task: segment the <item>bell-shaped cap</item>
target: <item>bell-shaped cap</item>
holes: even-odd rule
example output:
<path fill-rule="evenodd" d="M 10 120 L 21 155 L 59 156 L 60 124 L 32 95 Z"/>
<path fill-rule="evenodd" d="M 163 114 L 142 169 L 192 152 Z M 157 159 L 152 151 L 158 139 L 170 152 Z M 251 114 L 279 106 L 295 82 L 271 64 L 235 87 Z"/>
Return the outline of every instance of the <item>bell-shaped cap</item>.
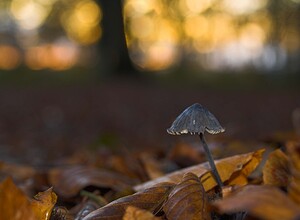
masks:
<path fill-rule="evenodd" d="M 225 130 L 221 125 L 214 115 L 201 105 L 197 103 L 196 103 L 184 110 L 175 120 L 172 125 L 167 131 L 170 134 L 174 135 L 187 134 L 187 133 L 194 134 L 198 134 L 202 133 L 202 134 L 206 131 L 212 134 L 215 134 L 226 131 Z"/>

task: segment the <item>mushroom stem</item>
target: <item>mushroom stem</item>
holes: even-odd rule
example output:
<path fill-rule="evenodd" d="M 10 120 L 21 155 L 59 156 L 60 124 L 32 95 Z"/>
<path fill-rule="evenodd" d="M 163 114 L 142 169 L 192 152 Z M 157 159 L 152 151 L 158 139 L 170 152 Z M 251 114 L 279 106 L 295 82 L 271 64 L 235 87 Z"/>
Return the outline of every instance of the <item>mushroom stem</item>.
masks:
<path fill-rule="evenodd" d="M 213 176 L 217 183 L 220 188 L 221 189 L 223 185 L 222 181 L 221 180 L 220 176 L 218 172 L 212 156 L 207 144 L 206 143 L 203 133 L 200 133 L 200 139 L 205 151 L 206 158 L 207 158 L 210 165 Z"/>

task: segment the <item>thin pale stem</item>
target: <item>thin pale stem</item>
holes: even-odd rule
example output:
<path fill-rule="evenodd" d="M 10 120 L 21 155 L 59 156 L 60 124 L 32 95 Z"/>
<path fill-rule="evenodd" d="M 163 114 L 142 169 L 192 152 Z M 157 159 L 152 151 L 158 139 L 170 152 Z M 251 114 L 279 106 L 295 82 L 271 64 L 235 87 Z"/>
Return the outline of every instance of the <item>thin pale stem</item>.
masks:
<path fill-rule="evenodd" d="M 217 183 L 220 188 L 221 189 L 223 185 L 222 181 L 218 172 L 212 156 L 207 144 L 206 143 L 204 136 L 201 132 L 200 134 L 200 138 L 202 145 L 203 145 L 206 157 L 207 158 L 210 165 L 213 176 Z"/>

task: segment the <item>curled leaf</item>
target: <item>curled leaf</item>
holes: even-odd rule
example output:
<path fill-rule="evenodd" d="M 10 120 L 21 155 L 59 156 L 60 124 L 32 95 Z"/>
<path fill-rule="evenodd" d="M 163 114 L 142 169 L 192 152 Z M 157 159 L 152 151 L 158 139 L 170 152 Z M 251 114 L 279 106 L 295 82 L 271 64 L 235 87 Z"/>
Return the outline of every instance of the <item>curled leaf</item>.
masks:
<path fill-rule="evenodd" d="M 43 192 L 38 193 L 31 202 L 32 209 L 38 218 L 38 219 L 45 220 L 49 220 L 51 215 L 52 210 L 57 200 L 57 196 L 56 195 L 53 191 L 52 188 L 49 188 L 49 189 Z"/>
<path fill-rule="evenodd" d="M 50 171 L 49 174 L 49 180 L 52 185 L 57 193 L 61 196 L 65 198 L 69 198 L 75 196 L 84 188 L 88 186 L 93 186 L 105 188 L 111 188 L 117 191 L 128 188 L 133 184 L 133 181 L 129 178 L 120 174 L 110 171 L 97 169 L 92 167 L 78 166 L 63 168 L 61 169 L 57 168 Z"/>
<path fill-rule="evenodd" d="M 272 186 L 260 186 L 248 185 L 239 189 L 231 195 L 221 200 L 214 202 L 214 205 L 221 214 L 225 213 L 230 214 L 245 211 L 251 215 L 260 218 L 258 219 L 273 220 L 283 219 L 287 220 L 298 219 L 300 216 L 300 208 L 281 191 L 277 188 Z"/>
<path fill-rule="evenodd" d="M 234 156 L 218 160 L 215 161 L 217 168 L 223 182 L 230 180 L 233 184 L 237 184 L 234 182 L 235 178 L 240 177 L 246 178 L 257 166 L 260 163 L 264 149 L 253 152 Z M 204 187 L 207 192 L 209 190 L 218 185 L 210 172 L 210 168 L 208 163 L 203 163 L 198 165 L 197 165 L 176 171 L 164 176 L 144 183 L 136 186 L 133 188 L 138 191 L 148 188 L 158 183 L 162 182 L 166 182 L 179 183 L 181 180 L 184 174 L 190 172 L 195 174 L 199 177 L 202 177 L 201 180 Z M 241 185 L 245 185 L 245 180 L 244 180 Z"/>
<path fill-rule="evenodd" d="M 200 180 L 195 174 L 191 173 L 186 173 L 181 182 L 176 185 L 169 195 L 166 203 L 163 208 L 164 211 L 168 219 L 177 220 L 183 219 L 187 220 L 206 219 L 211 219 L 210 214 L 208 211 L 208 201 L 205 190 Z"/>
<path fill-rule="evenodd" d="M 123 197 L 119 199 L 114 201 L 103 207 L 92 212 L 82 220 L 105 220 L 103 219 L 117 220 L 122 219 L 126 209 L 129 206 L 134 206 L 138 208 L 148 210 L 152 212 L 159 210 L 162 204 L 166 199 L 170 190 L 175 184 L 169 183 L 162 183 L 153 187 L 129 196 Z"/>
<path fill-rule="evenodd" d="M 268 160 L 267 160 L 263 169 L 263 178 L 264 184 L 272 185 L 280 187 L 287 187 L 288 183 L 289 183 L 290 175 L 289 164 L 287 155 L 283 153 L 280 149 L 278 149 L 269 154 Z"/>

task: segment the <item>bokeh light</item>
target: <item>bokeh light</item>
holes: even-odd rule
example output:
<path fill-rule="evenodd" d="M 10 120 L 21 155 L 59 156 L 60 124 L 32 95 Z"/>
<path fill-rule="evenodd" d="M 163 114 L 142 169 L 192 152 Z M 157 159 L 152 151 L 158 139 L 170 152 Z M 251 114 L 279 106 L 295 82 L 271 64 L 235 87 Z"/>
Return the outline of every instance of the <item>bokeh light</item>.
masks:
<path fill-rule="evenodd" d="M 132 59 L 137 65 L 143 69 L 152 70 L 160 70 L 169 68 L 175 65 L 182 54 L 189 54 L 190 60 L 205 69 L 214 70 L 218 71 L 227 68 L 239 68 L 248 67 L 255 64 L 257 59 L 261 58 L 269 51 L 268 42 L 274 35 L 276 26 L 274 24 L 273 17 L 269 13 L 269 0 L 263 0 L 176 0 L 171 3 L 161 0 L 142 1 L 136 0 L 127 0 L 124 7 L 125 21 L 127 33 L 127 40 Z M 281 45 L 291 51 L 296 47 L 295 51 L 299 51 L 299 30 L 280 40 Z M 282 50 L 278 50 L 280 54 Z"/>
<path fill-rule="evenodd" d="M 237 0 L 223 0 L 222 4 L 222 8 L 226 11 L 235 15 L 248 14 L 250 14 L 258 10 L 265 8 L 265 7 L 268 3 L 268 0 L 241 0 L 243 1 Z"/>
<path fill-rule="evenodd" d="M 15 47 L 8 45 L 0 45 L 0 69 L 9 70 L 11 70 L 18 67 L 21 61 L 21 56 L 20 51 L 15 48 Z"/>
<path fill-rule="evenodd" d="M 279 59 L 281 63 L 289 61 L 289 56 L 297 57 L 300 49 L 300 32 L 297 21 L 298 15 L 294 19 L 288 18 L 290 9 L 297 15 L 300 0 L 290 0 L 277 2 L 266 0 L 176 0 L 172 1 L 158 0 L 125 0 L 123 6 L 125 30 L 127 44 L 132 61 L 140 69 L 158 71 L 174 67 L 181 61 L 206 69 L 219 71 L 225 68 L 245 68 L 250 67 L 270 69 L 275 68 Z M 41 69 L 48 68 L 58 70 L 62 70 L 76 66 L 79 62 L 78 53 L 87 54 L 83 52 L 86 48 L 91 48 L 101 41 L 103 29 L 101 22 L 103 15 L 101 6 L 97 0 L 8 0 L 0 3 L 1 64 L 0 69 L 8 69 L 15 68 L 23 62 L 33 69 Z M 6 58 L 3 51 L 7 51 L 11 59 Z M 267 56 L 274 57 L 267 60 Z M 100 47 L 95 47 L 98 51 Z"/>
<path fill-rule="evenodd" d="M 17 20 L 17 24 L 21 27 L 19 28 L 28 29 L 35 29 L 41 26 L 51 11 L 52 5 L 44 5 L 40 3 L 42 2 L 31 0 L 13 0 L 11 3 L 11 13 L 13 17 Z"/>
<path fill-rule="evenodd" d="M 101 30 L 100 24 L 102 17 L 102 13 L 100 8 L 94 1 L 90 0 L 81 0 L 83 1 L 78 1 L 75 5 L 61 15 L 61 22 L 67 33 L 69 38 L 81 44 L 86 45 L 92 44 L 97 42 L 100 38 L 102 33 L 102 28 Z"/>
<path fill-rule="evenodd" d="M 34 47 L 28 48 L 25 54 L 25 62 L 31 69 L 38 70 L 48 68 L 54 70 L 65 70 L 70 68 L 75 65 L 78 60 L 79 56 L 79 51 L 77 47 L 72 43 L 65 39 L 62 39 L 58 41 L 51 44 L 43 44 Z"/>

